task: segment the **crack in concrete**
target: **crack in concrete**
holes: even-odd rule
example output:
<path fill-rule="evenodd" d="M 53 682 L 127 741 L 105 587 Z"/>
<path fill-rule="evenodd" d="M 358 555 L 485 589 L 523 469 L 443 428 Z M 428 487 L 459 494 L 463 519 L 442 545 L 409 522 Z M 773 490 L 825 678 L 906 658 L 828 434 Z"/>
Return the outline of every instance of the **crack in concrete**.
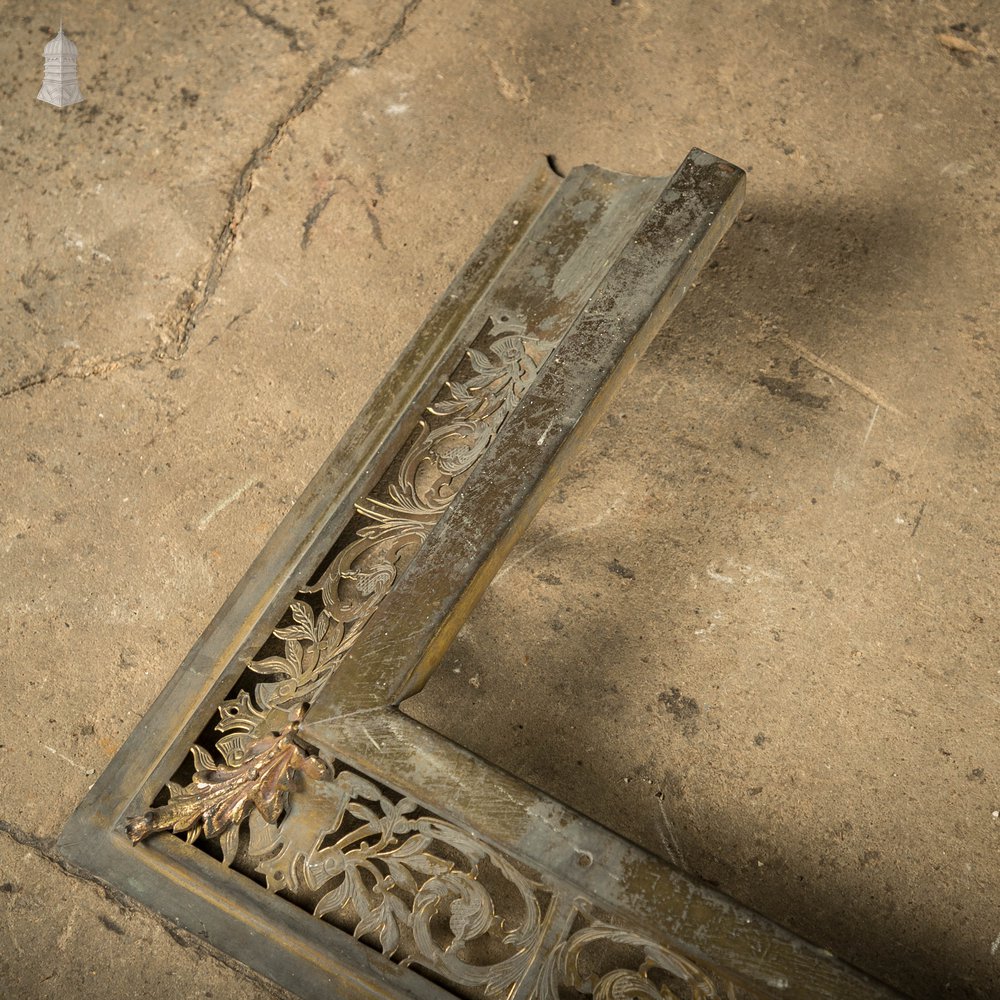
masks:
<path fill-rule="evenodd" d="M 109 902 L 118 907 L 123 914 L 140 913 L 153 921 L 179 945 L 218 962 L 258 989 L 262 989 L 277 1000 L 295 1000 L 290 995 L 275 984 L 218 950 L 207 941 L 171 922 L 160 914 L 146 908 L 126 894 L 110 886 L 91 874 L 68 863 L 55 850 L 55 839 L 39 837 L 5 820 L 0 819 L 0 833 L 15 843 L 32 851 L 44 861 L 52 865 L 69 877 L 92 886 Z"/>
<path fill-rule="evenodd" d="M 382 249 L 386 249 L 379 218 L 372 208 L 378 201 L 369 202 L 368 197 L 360 191 L 354 181 L 346 175 L 338 174 L 336 180 L 350 186 L 360 198 L 366 213 L 373 237 Z M 312 238 L 312 230 L 337 191 L 335 186 L 312 206 L 303 223 L 303 233 L 300 243 L 302 250 L 307 250 Z M 384 193 L 381 187 L 381 182 L 376 177 L 376 191 L 380 196 Z"/>
<path fill-rule="evenodd" d="M 23 830 L 7 821 L 0 819 L 0 834 L 4 834 L 19 844 L 30 848 L 50 862 L 57 864 L 60 868 L 65 868 L 54 851 L 55 839 L 42 838 Z"/>
<path fill-rule="evenodd" d="M 4 399 L 31 388 L 42 386 L 61 379 L 82 379 L 109 374 L 127 366 L 135 366 L 156 355 L 141 351 L 135 351 L 108 358 L 95 358 L 81 363 L 68 365 L 58 369 L 51 369 L 47 366 L 36 372 L 22 377 L 13 385 L 0 389 L 0 399 Z"/>
<path fill-rule="evenodd" d="M 234 246 L 239 226 L 247 211 L 256 171 L 270 156 L 294 121 L 314 105 L 333 81 L 350 69 L 369 67 L 405 35 L 409 19 L 423 0 L 407 0 L 399 16 L 385 37 L 360 55 L 347 59 L 337 56 L 324 60 L 309 76 L 297 100 L 271 128 L 263 141 L 255 148 L 237 176 L 229 195 L 225 222 L 216 238 L 208 265 L 179 296 L 171 312 L 160 325 L 170 331 L 161 335 L 161 344 L 149 351 L 134 351 L 107 358 L 97 358 L 55 369 L 48 366 L 22 377 L 13 385 L 0 389 L 0 401 L 24 391 L 64 379 L 81 379 L 105 375 L 129 366 L 134 367 L 148 360 L 177 359 L 186 353 L 191 333 L 219 284 Z M 304 224 L 302 247 L 307 248 L 311 236 L 311 230 L 334 194 L 332 190 L 312 208 Z M 260 15 L 242 1 L 247 13 L 283 33 L 295 32 L 266 15 Z M 380 226 L 374 214 L 366 208 L 375 240 L 384 248 Z"/>
<path fill-rule="evenodd" d="M 371 227 L 373 237 L 384 251 L 386 248 L 382 233 L 381 225 L 377 215 L 374 211 L 372 207 L 366 204 L 365 208 L 369 223 Z"/>
<path fill-rule="evenodd" d="M 293 28 L 284 24 L 270 14 L 263 13 L 257 10 L 244 0 L 237 0 L 238 5 L 251 17 L 266 27 L 277 32 L 288 39 L 290 51 L 305 51 L 305 47 L 301 44 L 297 31 Z"/>
<path fill-rule="evenodd" d="M 256 172 L 270 157 L 294 121 L 314 106 L 332 82 L 349 70 L 370 67 L 394 44 L 404 37 L 409 19 L 423 0 L 407 0 L 399 16 L 383 39 L 361 54 L 348 59 L 336 56 L 325 59 L 309 75 L 298 98 L 278 121 L 271 126 L 265 138 L 252 152 L 239 172 L 230 192 L 225 221 L 215 240 L 212 254 L 203 278 L 200 273 L 178 299 L 172 312 L 162 324 L 167 330 L 165 342 L 156 352 L 157 356 L 180 357 L 186 352 L 192 332 L 220 282 L 235 244 L 239 227 L 247 211 Z"/>
<path fill-rule="evenodd" d="M 334 195 L 336 189 L 332 189 L 316 202 L 312 207 L 303 223 L 303 232 L 300 245 L 303 250 L 307 250 L 311 237 L 311 231 L 314 226 Z"/>

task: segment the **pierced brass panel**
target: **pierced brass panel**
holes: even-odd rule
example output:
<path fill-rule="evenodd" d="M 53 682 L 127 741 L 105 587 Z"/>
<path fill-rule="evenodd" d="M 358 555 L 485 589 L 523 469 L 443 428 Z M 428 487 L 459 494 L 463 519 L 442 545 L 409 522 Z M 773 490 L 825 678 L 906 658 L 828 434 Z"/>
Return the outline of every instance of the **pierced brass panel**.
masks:
<path fill-rule="evenodd" d="M 71 819 L 59 843 L 66 858 L 127 891 L 303 997 L 615 998 L 889 997 L 890 991 L 411 720 L 395 707 L 422 686 L 474 603 L 607 403 L 727 229 L 742 201 L 745 175 L 734 166 L 694 149 L 672 178 L 635 178 L 585 166 L 561 181 L 546 169 L 533 176 L 506 209 L 132 736 Z"/>

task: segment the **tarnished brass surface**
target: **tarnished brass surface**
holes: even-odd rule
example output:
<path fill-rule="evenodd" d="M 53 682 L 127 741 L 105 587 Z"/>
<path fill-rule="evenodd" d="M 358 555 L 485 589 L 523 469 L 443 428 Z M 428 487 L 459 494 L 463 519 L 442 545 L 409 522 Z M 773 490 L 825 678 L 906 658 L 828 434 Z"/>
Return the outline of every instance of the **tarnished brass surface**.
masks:
<path fill-rule="evenodd" d="M 647 960 L 635 945 L 639 940 L 651 954 L 670 955 L 692 978 L 671 984 L 679 996 L 734 997 L 849 997 L 853 1000 L 885 1000 L 893 994 L 823 952 L 603 828 L 404 715 L 395 707 L 358 712 L 312 726 L 312 736 L 324 757 L 346 771 L 364 771 L 368 780 L 389 792 L 387 798 L 415 803 L 414 811 L 472 831 L 490 854 L 516 864 L 535 886 L 547 924 L 536 958 L 511 996 L 532 997 L 545 980 L 547 958 L 557 947 L 586 961 L 589 969 L 597 958 L 609 963 L 605 971 L 640 973 Z M 633 946 L 600 950 L 596 939 L 585 933 L 569 948 L 577 932 L 596 925 L 615 927 Z M 516 920 L 522 911 L 515 897 L 499 893 L 495 879 L 487 892 L 499 919 Z M 281 824 L 294 823 L 298 810 L 307 811 L 318 782 L 292 801 L 288 817 Z M 291 835 L 282 862 L 290 866 L 296 850 L 308 851 L 307 841 Z M 444 978 L 446 974 L 433 966 L 434 952 L 405 952 L 413 964 L 424 962 Z M 686 993 L 696 983 L 711 982 L 714 992 Z M 461 981 L 448 980 L 453 992 L 472 995 Z M 439 842 L 425 848 L 430 854 L 443 855 L 447 847 Z M 344 930 L 356 930 L 352 915 L 345 914 Z M 436 945 L 447 946 L 447 931 L 442 926 Z M 401 902 L 409 898 L 403 890 L 389 889 Z"/>
<path fill-rule="evenodd" d="M 488 459 L 472 470 L 462 491 L 450 504 L 381 608 L 379 627 L 368 629 L 317 698 L 306 722 L 400 701 L 421 688 L 488 583 L 604 411 L 609 400 L 694 279 L 735 216 L 744 194 L 744 172 L 695 149 L 668 182 L 628 182 L 643 209 L 610 258 L 602 254 L 599 280 L 567 322 L 563 309 L 554 324 L 551 300 L 572 287 L 585 276 L 577 259 L 585 247 L 592 253 L 608 220 L 594 209 L 592 189 L 579 192 L 586 198 L 570 211 L 573 237 L 580 231 L 578 217 L 588 222 L 586 241 L 570 253 L 542 253 L 543 259 L 567 258 L 553 274 L 549 296 L 520 305 L 529 331 L 558 341 L 536 380 L 527 386 L 523 400 L 498 431 Z M 553 236 L 562 243 L 568 238 L 558 231 Z"/>
<path fill-rule="evenodd" d="M 303 997 L 360 996 L 555 998 L 819 996 L 873 998 L 892 995 L 865 977 L 402 715 L 395 706 L 421 684 L 614 391 L 696 275 L 742 204 L 744 175 L 731 165 L 695 149 L 672 178 L 634 178 L 585 166 L 561 182 L 546 170 L 531 178 L 492 229 L 163 693 L 69 823 L 59 843 L 66 857 L 135 895 Z"/>

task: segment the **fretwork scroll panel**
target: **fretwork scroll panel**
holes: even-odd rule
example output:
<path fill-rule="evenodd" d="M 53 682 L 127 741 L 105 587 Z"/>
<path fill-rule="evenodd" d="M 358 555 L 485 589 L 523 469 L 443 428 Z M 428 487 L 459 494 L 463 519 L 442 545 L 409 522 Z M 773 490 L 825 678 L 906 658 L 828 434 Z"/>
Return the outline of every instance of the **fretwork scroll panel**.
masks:
<path fill-rule="evenodd" d="M 534 965 L 554 908 L 554 892 L 544 878 L 469 831 L 434 814 L 429 808 L 378 784 L 353 770 L 334 762 L 332 780 L 311 782 L 308 789 L 293 799 L 286 816 L 276 827 L 254 815 L 237 866 L 246 864 L 249 875 L 262 874 L 270 891 L 278 892 L 390 958 L 446 986 L 452 992 L 467 998 L 508 996 Z"/>
<path fill-rule="evenodd" d="M 446 383 L 414 432 L 404 452 L 370 494 L 356 506 L 357 516 L 336 546 L 329 563 L 299 595 L 272 636 L 284 647 L 271 655 L 257 656 L 249 665 L 250 673 L 266 679 L 249 688 L 245 677 L 236 692 L 221 705 L 215 748 L 229 766 L 238 765 L 248 744 L 273 728 L 279 728 L 297 707 L 312 700 L 360 636 L 382 602 L 483 455 L 554 347 L 554 342 L 533 335 L 511 309 L 489 318 L 468 352 L 467 359 Z"/>
<path fill-rule="evenodd" d="M 467 350 L 455 370 L 439 374 L 434 396 L 397 455 L 385 456 L 386 470 L 354 506 L 354 516 L 310 574 L 310 579 L 272 627 L 271 639 L 252 657 L 219 707 L 220 719 L 203 733 L 192 751 L 197 769 L 219 775 L 237 772 L 249 747 L 286 728 L 295 713 L 314 699 L 365 631 L 374 614 L 480 462 L 605 273 L 609 263 L 655 200 L 663 184 L 644 178 L 623 179 L 592 167 L 577 171 L 536 218 L 514 218 L 513 225 L 522 226 L 529 252 L 517 255 L 465 321 Z M 184 783 L 190 769 L 182 767 L 166 786 L 166 795 L 185 794 L 185 809 L 195 801 L 198 790 Z M 161 793 L 155 822 L 162 828 L 170 813 Z M 129 828 L 138 840 L 153 828 L 137 822 Z M 196 840 L 199 825 L 185 820 L 184 833 Z M 221 794 L 213 780 L 212 797 Z"/>
<path fill-rule="evenodd" d="M 337 761 L 329 761 L 321 778 L 309 779 L 291 800 L 284 816 L 274 825 L 258 812 L 251 815 L 233 865 L 271 890 L 467 1000 L 521 996 L 547 1000 L 573 1000 L 583 996 L 672 998 L 749 1000 L 759 996 L 675 945 L 623 925 L 617 917 L 580 896 L 579 888 L 526 863 L 474 832 L 436 814 L 428 806 L 382 784 Z"/>

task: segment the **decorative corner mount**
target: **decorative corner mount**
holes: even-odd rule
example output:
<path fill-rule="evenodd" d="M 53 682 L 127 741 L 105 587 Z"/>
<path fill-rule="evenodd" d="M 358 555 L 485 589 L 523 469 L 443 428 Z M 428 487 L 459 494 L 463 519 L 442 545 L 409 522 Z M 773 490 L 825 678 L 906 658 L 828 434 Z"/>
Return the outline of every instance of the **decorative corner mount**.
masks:
<path fill-rule="evenodd" d="M 186 833 L 189 844 L 202 834 L 208 839 L 221 837 L 225 863 L 230 862 L 235 853 L 240 824 L 255 808 L 269 824 L 276 824 L 286 806 L 288 793 L 297 774 L 318 779 L 330 773 L 327 765 L 320 757 L 308 754 L 296 741 L 296 733 L 305 713 L 305 706 L 300 704 L 294 710 L 287 725 L 279 732 L 273 732 L 254 741 L 248 748 L 242 760 L 234 766 L 218 765 L 209 753 L 196 744 L 191 750 L 197 769 L 187 787 L 169 782 L 170 801 L 126 820 L 125 832 L 134 844 L 160 832 Z"/>

